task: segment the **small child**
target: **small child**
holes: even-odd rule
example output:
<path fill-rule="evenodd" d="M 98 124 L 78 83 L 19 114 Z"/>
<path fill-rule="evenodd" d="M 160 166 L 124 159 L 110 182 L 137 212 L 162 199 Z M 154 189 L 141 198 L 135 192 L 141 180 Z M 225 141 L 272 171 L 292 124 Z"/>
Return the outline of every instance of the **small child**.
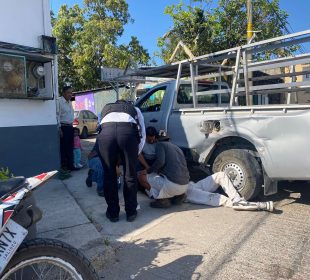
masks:
<path fill-rule="evenodd" d="M 84 166 L 80 164 L 81 158 L 81 144 L 79 134 L 79 130 L 76 128 L 74 128 L 74 147 L 73 151 L 74 155 L 74 167 L 78 169 L 82 168 Z"/>

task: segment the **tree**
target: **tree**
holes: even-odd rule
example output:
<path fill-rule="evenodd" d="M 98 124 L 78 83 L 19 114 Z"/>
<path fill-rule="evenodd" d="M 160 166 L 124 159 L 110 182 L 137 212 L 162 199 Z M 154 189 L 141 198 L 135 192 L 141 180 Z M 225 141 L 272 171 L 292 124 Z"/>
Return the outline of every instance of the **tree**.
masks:
<path fill-rule="evenodd" d="M 218 0 L 218 7 L 207 10 L 203 10 L 203 4 L 207 6 L 210 0 L 195 0 L 195 7 L 183 5 L 182 1 L 177 5 L 167 6 L 164 12 L 172 17 L 174 26 L 165 36 L 158 39 L 158 46 L 162 48 L 159 55 L 164 61 L 168 61 L 178 42 L 181 40 L 190 48 L 193 54 L 197 56 L 238 46 L 246 43 L 247 18 L 246 15 L 246 0 Z M 257 41 L 283 35 L 285 34 L 285 27 L 287 23 L 288 14 L 279 8 L 279 0 L 253 0 L 253 28 L 260 31 L 257 35 Z M 179 54 L 178 59 L 183 59 L 185 55 Z"/>
<path fill-rule="evenodd" d="M 70 8 L 66 5 L 62 6 L 56 18 L 53 19 L 53 33 L 56 38 L 59 51 L 58 61 L 59 65 L 59 84 L 61 87 L 64 83 L 69 82 L 73 84 L 75 90 L 84 90 L 99 87 L 103 84 L 100 80 L 100 66 L 115 67 L 123 68 L 127 65 L 129 58 L 139 64 L 147 64 L 150 59 L 148 52 L 141 45 L 136 37 L 132 37 L 128 45 L 117 45 L 117 40 L 123 33 L 124 29 L 124 25 L 132 20 L 128 12 L 128 5 L 125 0 L 84 0 L 84 7 L 80 8 L 77 4 Z"/>

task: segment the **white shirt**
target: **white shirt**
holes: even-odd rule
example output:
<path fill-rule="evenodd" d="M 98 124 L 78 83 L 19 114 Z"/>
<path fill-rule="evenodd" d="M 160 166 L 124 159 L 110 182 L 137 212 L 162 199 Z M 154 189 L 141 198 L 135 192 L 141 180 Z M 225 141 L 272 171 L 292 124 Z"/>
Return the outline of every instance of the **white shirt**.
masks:
<path fill-rule="evenodd" d="M 60 123 L 68 124 L 72 124 L 74 119 L 74 112 L 71 101 L 67 101 L 63 96 L 59 98 L 57 104 L 57 118 L 59 126 L 62 124 Z"/>
<path fill-rule="evenodd" d="M 126 113 L 118 112 L 112 112 L 108 114 L 101 120 L 100 124 L 111 122 L 129 122 L 137 124 L 137 123 L 133 117 Z M 139 108 L 135 107 L 135 109 L 137 113 L 138 118 L 141 131 L 140 130 L 142 138 L 140 139 L 139 148 L 138 154 L 140 154 L 143 148 L 145 141 L 146 136 L 144 120 L 143 116 Z"/>

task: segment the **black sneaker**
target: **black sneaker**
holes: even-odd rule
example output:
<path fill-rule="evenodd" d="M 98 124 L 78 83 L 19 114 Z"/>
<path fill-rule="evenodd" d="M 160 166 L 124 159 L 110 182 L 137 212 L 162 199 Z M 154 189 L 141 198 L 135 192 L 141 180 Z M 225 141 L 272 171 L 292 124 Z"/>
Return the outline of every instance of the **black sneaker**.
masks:
<path fill-rule="evenodd" d="M 186 199 L 186 194 L 184 193 L 185 194 L 178 195 L 171 198 L 170 199 L 171 203 L 175 205 L 181 205 Z"/>
<path fill-rule="evenodd" d="M 128 222 L 132 222 L 136 219 L 137 215 L 137 212 L 136 212 L 133 214 L 128 216 L 127 214 L 127 220 Z"/>
<path fill-rule="evenodd" d="M 91 169 L 89 169 L 87 178 L 86 179 L 86 183 L 87 187 L 92 187 L 92 180 L 93 170 Z"/>
<path fill-rule="evenodd" d="M 156 200 L 150 203 L 150 206 L 153 208 L 167 208 L 171 207 L 171 201 L 168 199 L 156 199 Z"/>
<path fill-rule="evenodd" d="M 113 217 L 107 212 L 106 211 L 106 216 L 110 221 L 111 222 L 118 222 L 119 221 L 119 217 L 117 216 L 118 217 Z"/>

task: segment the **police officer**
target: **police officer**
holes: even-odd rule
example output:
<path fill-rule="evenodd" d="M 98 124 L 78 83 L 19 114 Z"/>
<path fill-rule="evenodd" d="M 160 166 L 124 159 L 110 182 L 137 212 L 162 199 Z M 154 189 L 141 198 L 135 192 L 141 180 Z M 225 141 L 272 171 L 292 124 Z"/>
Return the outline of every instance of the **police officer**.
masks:
<path fill-rule="evenodd" d="M 112 222 L 117 222 L 119 219 L 119 213 L 120 211 L 118 193 L 116 167 L 119 157 L 123 165 L 124 177 L 123 193 L 125 202 L 125 209 L 128 222 L 132 222 L 137 217 L 137 179 L 136 168 L 138 156 L 142 149 L 145 141 L 145 128 L 143 116 L 140 110 L 131 103 L 123 100 L 119 100 L 114 103 L 107 104 L 103 109 L 101 115 L 102 119 L 101 124 L 102 130 L 98 136 L 99 149 L 102 159 L 104 171 L 104 194 L 108 206 L 106 213 L 107 218 Z"/>

